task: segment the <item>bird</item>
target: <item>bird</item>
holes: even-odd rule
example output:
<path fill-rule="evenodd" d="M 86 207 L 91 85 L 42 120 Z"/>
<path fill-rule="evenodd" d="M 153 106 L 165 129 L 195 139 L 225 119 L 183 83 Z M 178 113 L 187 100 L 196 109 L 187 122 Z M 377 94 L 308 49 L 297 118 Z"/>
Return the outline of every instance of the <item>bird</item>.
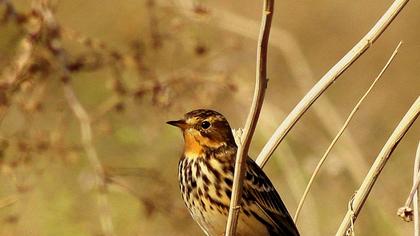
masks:
<path fill-rule="evenodd" d="M 182 197 L 192 217 L 198 224 L 207 236 L 220 236 L 224 235 L 227 221 L 232 190 L 234 171 L 237 148 L 232 130 L 226 118 L 221 114 L 215 111 L 207 109 L 197 109 L 185 114 L 183 119 L 166 122 L 168 124 L 180 128 L 183 134 L 184 142 L 184 149 L 178 165 L 178 181 Z M 267 176 L 263 171 L 251 158 L 246 157 L 246 171 L 243 184 L 242 196 L 240 204 L 240 211 L 236 234 L 238 236 L 299 236 L 298 230 L 280 196 Z"/>

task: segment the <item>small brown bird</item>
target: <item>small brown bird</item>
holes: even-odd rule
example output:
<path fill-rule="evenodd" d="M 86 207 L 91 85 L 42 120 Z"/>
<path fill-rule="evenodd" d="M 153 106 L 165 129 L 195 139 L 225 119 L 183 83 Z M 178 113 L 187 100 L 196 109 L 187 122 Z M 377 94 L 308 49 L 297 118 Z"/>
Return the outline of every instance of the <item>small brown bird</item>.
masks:
<path fill-rule="evenodd" d="M 208 236 L 220 236 L 224 235 L 230 203 L 234 171 L 234 166 L 237 148 L 230 126 L 225 117 L 216 111 L 201 109 L 186 113 L 184 119 L 166 122 L 182 129 L 185 143 L 183 154 L 179 162 L 178 169 L 179 184 L 184 202 L 193 218 Z M 241 207 L 236 236 L 298 236 L 299 233 L 282 200 L 269 179 L 261 169 L 251 158 L 247 158 L 247 167 L 244 181 Z"/>

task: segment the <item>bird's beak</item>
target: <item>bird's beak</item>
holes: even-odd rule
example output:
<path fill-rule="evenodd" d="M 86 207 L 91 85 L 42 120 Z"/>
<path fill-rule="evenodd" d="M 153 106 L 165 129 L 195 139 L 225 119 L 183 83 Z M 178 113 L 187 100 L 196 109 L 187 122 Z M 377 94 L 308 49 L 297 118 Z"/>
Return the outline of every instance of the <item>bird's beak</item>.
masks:
<path fill-rule="evenodd" d="M 186 120 L 177 120 L 175 121 L 170 121 L 166 122 L 167 124 L 178 127 L 182 129 L 186 129 L 188 125 L 187 124 L 185 121 Z"/>

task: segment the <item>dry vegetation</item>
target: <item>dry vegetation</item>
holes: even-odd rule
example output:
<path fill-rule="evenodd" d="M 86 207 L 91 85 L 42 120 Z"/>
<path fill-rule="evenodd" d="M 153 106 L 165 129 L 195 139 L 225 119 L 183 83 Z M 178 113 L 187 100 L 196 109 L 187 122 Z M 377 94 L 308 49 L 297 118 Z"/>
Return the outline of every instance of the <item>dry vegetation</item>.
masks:
<path fill-rule="evenodd" d="M 191 219 L 181 200 L 176 179 L 177 164 L 182 142 L 179 134 L 165 125 L 166 121 L 195 108 L 212 108 L 226 115 L 234 127 L 242 126 L 251 100 L 255 69 L 255 55 L 261 5 L 260 1 L 197 1 L 179 0 L 169 1 L 147 0 L 142 1 L 16 0 L 0 0 L 0 235 L 200 235 L 200 230 Z M 380 152 L 404 115 L 420 94 L 420 31 L 416 30 L 419 20 L 420 3 L 414 1 L 409 3 L 383 35 L 308 111 L 280 145 L 265 168 L 293 215 L 313 170 L 353 107 L 384 65 L 399 41 L 404 43 L 394 61 L 365 101 L 329 155 L 308 196 L 297 223 L 302 235 L 334 235 L 348 208 L 348 203 L 376 158 L 388 154 Z M 392 2 L 375 0 L 340 3 L 336 1 L 312 2 L 276 1 L 268 63 L 269 84 L 250 152 L 255 158 L 277 126 L 310 88 L 333 65 L 370 29 Z M 395 150 L 375 186 L 355 225 L 355 235 L 408 235 L 413 233 L 413 224 L 402 221 L 395 213 L 403 204 L 416 178 L 412 175 L 420 131 L 418 122 L 413 125 Z"/>

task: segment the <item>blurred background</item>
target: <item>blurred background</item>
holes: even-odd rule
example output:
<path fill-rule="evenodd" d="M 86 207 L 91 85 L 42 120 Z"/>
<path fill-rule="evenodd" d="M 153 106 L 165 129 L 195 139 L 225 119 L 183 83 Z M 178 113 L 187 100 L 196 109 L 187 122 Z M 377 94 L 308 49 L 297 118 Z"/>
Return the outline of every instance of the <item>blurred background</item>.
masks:
<path fill-rule="evenodd" d="M 51 1 L 49 5 L 57 24 L 49 30 L 37 9 L 38 1 L 20 0 L 0 0 L 0 235 L 105 235 L 110 232 L 119 235 L 204 235 L 188 214 L 180 197 L 177 179 L 177 163 L 182 151 L 183 140 L 180 131 L 166 125 L 166 121 L 181 118 L 185 112 L 198 108 L 211 108 L 224 114 L 235 129 L 243 126 L 251 102 L 254 83 L 256 45 L 262 1 L 122 0 L 69 0 Z M 404 42 L 395 60 L 363 104 L 343 136 L 334 148 L 316 180 L 297 223 L 302 235 L 334 235 L 347 209 L 348 202 L 387 139 L 420 92 L 420 32 L 417 28 L 420 21 L 420 2 L 411 1 L 374 45 L 334 83 L 308 111 L 278 148 L 264 169 L 275 185 L 292 215 L 314 168 L 353 107 L 384 65 L 400 40 Z M 393 1 L 284 1 L 276 2 L 269 53 L 269 87 L 250 153 L 255 158 L 276 128 L 304 95 L 374 24 Z M 356 235 L 411 235 L 413 224 L 402 221 L 395 213 L 404 203 L 412 185 L 412 171 L 420 130 L 418 121 L 412 127 L 395 151 L 376 184 L 355 225 Z M 98 189 L 95 185 L 95 168 L 84 150 L 79 121 L 72 111 L 63 89 L 64 83 L 71 85 L 77 98 L 90 116 L 93 146 L 104 169 L 105 183 Z M 61 61 L 58 55 L 66 55 L 64 75 Z"/>

